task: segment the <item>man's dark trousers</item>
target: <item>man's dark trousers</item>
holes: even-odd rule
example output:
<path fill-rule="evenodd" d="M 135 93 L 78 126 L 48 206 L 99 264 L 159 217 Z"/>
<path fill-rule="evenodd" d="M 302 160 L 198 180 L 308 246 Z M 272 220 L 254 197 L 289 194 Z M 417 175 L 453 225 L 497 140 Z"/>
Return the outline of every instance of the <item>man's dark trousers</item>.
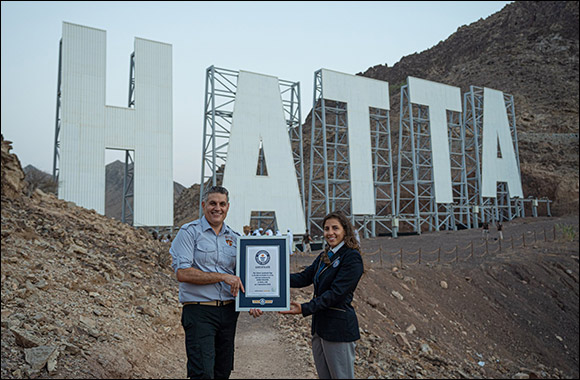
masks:
<path fill-rule="evenodd" d="M 236 326 L 239 313 L 235 311 L 235 302 L 222 306 L 215 306 L 188 304 L 183 306 L 182 317 L 182 325 L 184 329 L 186 338 L 187 368 L 187 377 L 193 379 L 228 379 L 233 368 L 235 337 Z"/>

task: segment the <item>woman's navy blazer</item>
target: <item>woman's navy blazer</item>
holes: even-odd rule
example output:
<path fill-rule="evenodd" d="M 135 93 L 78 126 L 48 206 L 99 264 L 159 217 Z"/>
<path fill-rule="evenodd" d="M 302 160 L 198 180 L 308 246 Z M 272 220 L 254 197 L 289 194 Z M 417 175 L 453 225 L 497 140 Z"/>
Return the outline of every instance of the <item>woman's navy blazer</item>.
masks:
<path fill-rule="evenodd" d="M 338 342 L 350 342 L 360 339 L 359 327 L 356 314 L 351 304 L 355 290 L 364 270 L 362 258 L 358 251 L 344 245 L 332 256 L 330 264 L 326 265 L 321 260 L 322 254 L 318 256 L 310 266 L 300 273 L 290 274 L 290 287 L 301 288 L 314 284 L 314 298 L 310 301 L 301 305 L 303 317 L 313 315 L 311 333 L 317 333 L 323 340 Z M 314 278 L 320 267 L 324 268 L 321 273 Z"/>

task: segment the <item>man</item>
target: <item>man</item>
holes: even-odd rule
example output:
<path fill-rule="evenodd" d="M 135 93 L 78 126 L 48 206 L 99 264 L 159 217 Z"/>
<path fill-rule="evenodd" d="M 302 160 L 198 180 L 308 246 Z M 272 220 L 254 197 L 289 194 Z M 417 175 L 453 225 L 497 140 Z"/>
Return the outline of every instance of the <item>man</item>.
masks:
<path fill-rule="evenodd" d="M 483 239 L 488 240 L 489 236 L 489 223 L 485 221 L 482 225 L 482 238 L 485 238 Z"/>
<path fill-rule="evenodd" d="M 310 244 L 313 240 L 310 236 L 308 229 L 307 230 L 306 228 L 305 233 L 303 236 L 303 252 L 307 254 L 311 254 L 312 253 Z"/>
<path fill-rule="evenodd" d="M 293 235 L 290 228 L 288 228 L 287 231 L 287 236 L 288 242 L 290 249 L 290 255 L 293 255 L 294 253 L 294 242 Z"/>
<path fill-rule="evenodd" d="M 182 226 L 174 240 L 170 249 L 173 261 L 172 266 L 179 282 L 179 301 L 183 304 L 182 323 L 185 333 L 187 360 L 187 378 L 229 378 L 233 367 L 235 333 L 239 312 L 236 312 L 234 299 L 240 290 L 244 293 L 244 288 L 239 277 L 235 276 L 236 250 L 239 235 L 224 223 L 229 207 L 228 191 L 224 187 L 214 186 L 205 193 L 202 200 L 203 217 Z"/>

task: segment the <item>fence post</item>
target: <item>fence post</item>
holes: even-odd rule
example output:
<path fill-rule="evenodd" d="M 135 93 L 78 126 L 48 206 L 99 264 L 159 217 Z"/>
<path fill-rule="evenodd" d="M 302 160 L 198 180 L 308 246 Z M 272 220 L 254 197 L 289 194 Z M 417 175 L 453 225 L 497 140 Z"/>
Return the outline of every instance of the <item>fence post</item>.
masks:
<path fill-rule="evenodd" d="M 380 263 L 380 267 L 383 268 L 382 252 L 382 247 L 380 247 L 379 250 Z"/>
<path fill-rule="evenodd" d="M 546 231 L 545 227 L 543 228 L 544 236 L 544 242 L 547 242 L 547 238 Z"/>
<path fill-rule="evenodd" d="M 502 250 L 501 239 L 498 240 L 499 248 L 499 252 L 502 253 Z"/>
<path fill-rule="evenodd" d="M 522 233 L 523 247 L 526 247 L 525 242 L 525 233 L 526 232 Z"/>
<path fill-rule="evenodd" d="M 554 225 L 553 228 L 554 242 L 556 239 L 556 225 Z"/>
<path fill-rule="evenodd" d="M 440 263 L 440 257 L 441 251 L 441 247 L 439 247 L 438 252 L 438 258 L 437 262 Z"/>
<path fill-rule="evenodd" d="M 400 251 L 400 264 L 402 270 L 403 268 L 403 248 L 401 248 Z"/>
<path fill-rule="evenodd" d="M 419 248 L 419 262 L 417 263 L 421 264 L 421 248 Z"/>

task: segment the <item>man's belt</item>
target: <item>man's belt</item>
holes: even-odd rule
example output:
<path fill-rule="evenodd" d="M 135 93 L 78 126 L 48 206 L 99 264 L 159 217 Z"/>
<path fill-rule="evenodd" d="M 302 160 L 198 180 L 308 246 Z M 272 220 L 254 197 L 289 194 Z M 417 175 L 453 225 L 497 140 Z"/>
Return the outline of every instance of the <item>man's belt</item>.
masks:
<path fill-rule="evenodd" d="M 234 302 L 234 300 L 230 300 L 222 301 L 214 300 L 216 301 L 193 302 L 184 302 L 183 305 L 198 305 L 217 306 L 224 306 Z"/>

